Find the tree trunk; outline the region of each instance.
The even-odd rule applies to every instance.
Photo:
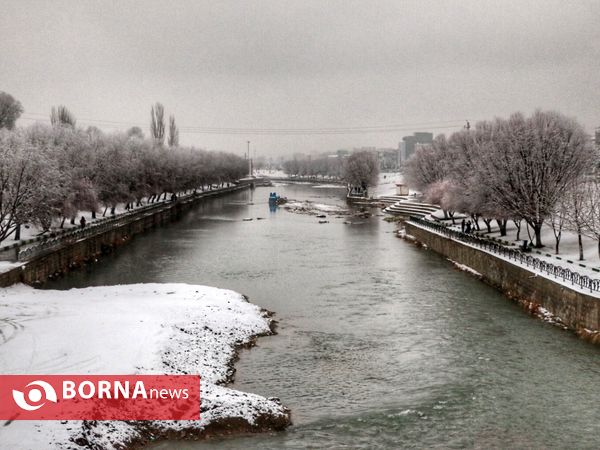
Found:
[[[543,246],[541,238],[541,232],[542,224],[536,224],[532,227],[534,228],[535,236],[535,247],[538,248],[542,248]]]
[[[556,235],[555,236],[556,241],[555,250],[555,254],[559,255],[559,245],[561,237],[561,232],[560,232]]]
[[[516,241],[519,241],[520,239],[521,224],[521,220],[515,221],[517,220],[513,220],[513,222],[517,228]]]
[[[91,213],[91,215],[92,219],[96,219],[96,210],[92,210]]]
[[[584,256],[582,240],[582,236],[580,232],[578,232],[578,238],[579,256],[579,260],[582,261],[584,260]]]
[[[491,219],[486,219],[484,218],[483,220],[487,228],[487,232],[490,233],[492,232],[491,227]]]
[[[19,223],[17,223],[15,229],[15,236],[14,240],[18,240],[17,241],[21,239],[21,224]]]
[[[64,223],[66,219],[67,218],[63,216],[63,219],[62,217],[60,228],[63,229]]]
[[[507,234],[507,224],[508,220],[504,219],[496,219],[497,222],[499,227],[500,232],[500,236],[505,237]]]
[[[72,216],[70,220],[70,223],[71,225],[75,225],[75,216]]]
[[[105,217],[105,215],[108,209],[108,206],[106,206],[103,212],[102,216]]]

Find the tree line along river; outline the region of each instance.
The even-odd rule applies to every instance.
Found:
[[[290,185],[246,191],[206,201],[177,222],[141,236],[101,262],[45,285],[49,288],[60,289],[98,285],[149,282],[180,282],[229,288],[248,295],[251,301],[276,313],[279,335],[259,339],[257,347],[241,353],[233,388],[280,398],[292,411],[294,424],[287,432],[215,439],[199,442],[166,442],[155,444],[154,449],[347,448],[596,448],[600,425],[599,407],[600,371],[599,349],[557,328],[529,316],[493,288],[454,268],[453,264],[434,253],[395,238],[395,225],[384,222],[380,216],[358,219],[328,217],[329,223],[320,224],[314,216],[292,213],[281,208],[271,213],[267,200],[270,190],[291,198],[345,206],[345,189]]]

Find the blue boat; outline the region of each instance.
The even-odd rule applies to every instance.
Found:
[[[272,203],[277,204],[280,198],[276,193],[277,192],[271,192],[269,196],[269,203]]]

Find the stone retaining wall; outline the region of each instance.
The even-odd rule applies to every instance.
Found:
[[[410,223],[406,222],[406,233],[438,253],[458,263],[466,265],[481,274],[484,281],[500,290],[510,298],[515,300],[531,302],[540,305],[559,318],[568,327],[579,332],[587,329],[586,333],[600,331],[600,299],[569,288],[527,269],[504,260],[486,252],[438,234]]]
[[[20,266],[0,274],[0,287],[5,287],[21,282],[32,285],[38,285],[55,276],[59,276],[80,265],[96,259],[101,255],[110,253],[117,247],[126,243],[135,235],[177,219],[186,211],[205,199],[213,196],[222,195],[240,190],[250,188],[249,184],[212,191],[200,192],[193,196],[187,197],[172,203],[164,203],[162,207],[148,211],[142,211],[138,214],[131,214],[122,220],[116,221],[115,225],[96,234],[79,238],[65,238],[63,243],[57,248],[52,249],[25,262]]]

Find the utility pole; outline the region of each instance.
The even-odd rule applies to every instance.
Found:
[[[250,151],[250,142],[248,139],[247,144],[247,152],[248,164],[249,176],[252,176],[252,161]]]

